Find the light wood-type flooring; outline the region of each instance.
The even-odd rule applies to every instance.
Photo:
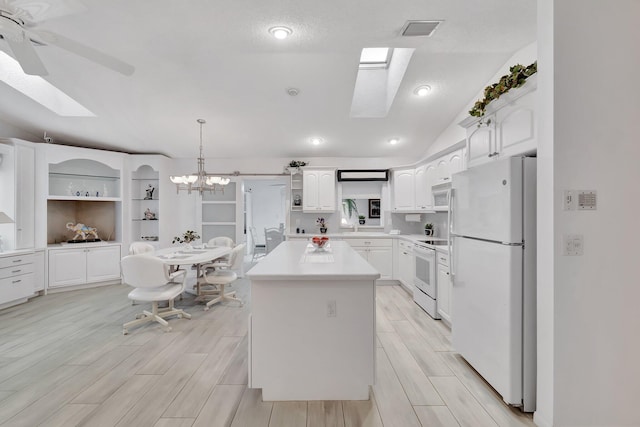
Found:
[[[213,426],[397,426],[401,427],[420,426],[534,426],[530,416],[507,407],[497,395],[450,346],[450,332],[441,322],[433,320],[417,306],[400,286],[378,286],[377,293],[377,379],[369,401],[262,402],[261,391],[247,388],[247,318],[250,308],[248,280],[242,278],[233,286],[247,303],[242,309],[235,303],[218,304],[206,311],[189,296],[176,303],[193,315],[192,320],[174,319],[169,321],[174,331],[164,334],[156,323],[132,329],[127,337],[122,335],[122,325],[143,309],[141,305],[132,306],[127,297],[130,287],[119,285],[54,294],[36,298],[27,303],[0,311],[0,426],[102,426],[168,427]]]

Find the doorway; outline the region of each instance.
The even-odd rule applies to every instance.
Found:
[[[244,224],[247,246],[254,255],[258,252],[266,253],[267,243],[265,236],[265,229],[277,229],[284,233],[286,220],[287,196],[287,177],[274,177],[259,179],[255,178],[245,179],[243,183],[245,204]],[[252,237],[251,229],[255,230],[255,238]]]

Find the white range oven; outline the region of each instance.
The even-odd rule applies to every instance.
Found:
[[[435,253],[435,249],[420,242],[413,245],[413,251],[415,258],[415,268],[414,283],[415,287],[414,296],[414,301],[429,314],[432,318],[436,319],[440,318],[437,312],[436,260]]]

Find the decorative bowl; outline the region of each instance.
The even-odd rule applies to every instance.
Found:
[[[311,240],[311,243],[315,249],[320,249],[324,247],[330,239],[327,237],[314,236]]]

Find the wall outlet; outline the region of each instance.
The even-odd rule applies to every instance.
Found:
[[[330,300],[328,301],[327,302],[327,317],[336,317],[337,315],[337,309],[336,300]]]
[[[569,235],[563,235],[563,255],[570,256],[582,256],[584,253],[584,240],[583,235],[573,234]]]

